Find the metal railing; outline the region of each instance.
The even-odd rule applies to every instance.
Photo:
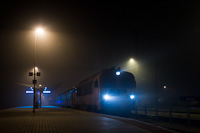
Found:
[[[191,121],[200,121],[200,108],[194,107],[158,107],[140,106],[136,106],[132,113],[136,115],[140,115],[147,117],[155,118],[156,120],[162,118],[168,118],[170,123],[172,124],[174,119],[179,120],[183,120],[187,121],[188,126],[192,125],[191,124]]]

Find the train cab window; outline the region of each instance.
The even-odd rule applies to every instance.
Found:
[[[131,88],[135,85],[133,85],[133,81],[129,78],[125,78],[121,79],[120,83],[121,87],[130,88]]]
[[[98,88],[98,80],[95,80],[94,86],[96,87],[94,88]]]

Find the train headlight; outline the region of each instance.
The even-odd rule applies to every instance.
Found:
[[[107,94],[102,97],[106,100],[112,99],[111,98],[111,96]]]
[[[117,71],[116,74],[118,76],[122,73],[119,71]]]
[[[130,95],[130,99],[134,99],[136,97],[134,95]]]

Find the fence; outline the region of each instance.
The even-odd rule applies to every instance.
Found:
[[[157,120],[159,118],[169,118],[169,122],[172,124],[173,122],[173,118],[174,120],[177,119],[182,120],[186,120],[189,127],[191,124],[191,120],[194,121],[200,121],[200,108],[194,107],[154,107],[140,106],[136,106],[134,114],[138,115],[142,115],[146,117],[151,117],[156,119]]]

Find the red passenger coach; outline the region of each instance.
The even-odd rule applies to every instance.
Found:
[[[124,71],[120,71],[119,69],[112,68],[110,69],[105,69],[82,81],[78,84],[77,83],[76,88],[71,89],[66,92],[66,104],[65,106],[79,109],[95,111],[113,112],[114,109],[114,113],[115,112],[119,111],[124,112],[128,111],[129,113],[135,106],[135,95],[136,83],[134,75],[128,72]]]

